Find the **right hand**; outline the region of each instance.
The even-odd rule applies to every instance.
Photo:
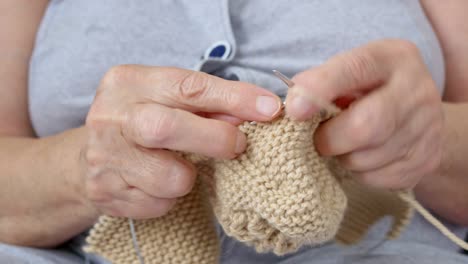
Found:
[[[88,141],[83,151],[83,163],[85,174],[85,191],[88,200],[100,213],[116,216],[140,219],[157,217],[166,214],[175,203],[176,198],[186,195],[191,189],[195,181],[196,173],[194,166],[170,150],[189,152],[217,158],[233,158],[245,150],[247,137],[234,126],[244,120],[261,121],[269,121],[278,114],[281,103],[279,98],[271,92],[247,83],[226,80],[203,73],[174,68],[152,67],[131,65],[113,67],[104,77],[99,88],[86,120],[86,126],[89,132]],[[266,99],[271,99],[269,107]]]

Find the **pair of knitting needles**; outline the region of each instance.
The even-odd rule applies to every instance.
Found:
[[[329,113],[335,113],[339,112],[339,108],[333,104],[327,102],[318,98],[316,98],[310,103],[313,103],[318,106],[321,110],[320,111],[321,116],[326,116],[328,112]],[[279,71],[277,70],[272,70],[275,76],[279,78],[280,80],[284,82],[288,88],[292,88],[295,84],[294,82]],[[283,101],[281,111],[285,111],[284,110],[286,103],[287,102]],[[253,121],[249,123],[252,124],[257,124],[255,123],[257,122]]]

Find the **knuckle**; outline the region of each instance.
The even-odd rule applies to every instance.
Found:
[[[88,114],[85,121],[85,126],[90,129],[94,131],[99,130],[101,126],[102,122],[99,118],[96,118],[94,107],[91,107],[91,109]]]
[[[352,137],[358,144],[367,145],[379,145],[383,143],[393,134],[397,127],[397,121],[394,114],[389,114],[387,109],[385,109],[385,103],[375,103],[366,108],[360,108],[363,109],[352,116],[350,128]]]
[[[209,78],[207,78],[206,74],[198,72],[192,72],[192,71],[181,77],[177,84],[177,90],[178,94],[182,99],[186,100],[190,100],[202,98],[207,92],[209,89]]]
[[[373,122],[374,122],[373,114],[368,111],[352,116],[350,122],[350,137],[355,143],[360,145],[368,143],[373,137],[375,133],[374,128]]]
[[[410,104],[417,105],[421,107],[421,109],[426,109],[423,107],[431,107],[437,109],[442,101],[442,97],[438,91],[435,82],[431,76],[425,76],[418,81],[417,85],[412,85],[415,87],[413,95],[410,99]],[[402,85],[408,86],[408,84],[404,84]],[[402,82],[403,80],[399,80]]]
[[[107,203],[111,201],[111,197],[107,192],[106,188],[96,180],[91,179],[87,181],[85,186],[87,198],[94,203],[103,204],[103,203]]]
[[[422,81],[421,80],[422,94],[422,99],[428,104],[432,105],[436,105],[440,104],[442,100],[441,96],[436,87],[436,85],[432,77],[429,76]]]
[[[417,45],[410,41],[402,39],[396,39],[388,43],[393,47],[395,51],[397,56],[407,56],[409,55],[414,56],[415,54],[419,54],[419,50],[417,46]]]
[[[93,131],[100,131],[104,129],[108,124],[112,123],[112,119],[106,114],[107,110],[104,100],[101,100],[101,96],[100,95],[96,95],[95,99],[89,111],[85,121],[85,126]]]
[[[93,124],[95,120],[97,115],[101,112],[100,110],[104,108],[104,105],[101,99],[102,95],[103,94],[99,92],[99,88],[97,92],[98,93],[96,93],[85,120],[85,125],[89,126]]]
[[[344,65],[345,76],[350,76],[351,86],[359,85],[360,81],[367,79],[368,74],[377,71],[371,56],[367,51],[363,50],[358,52],[352,53],[348,53],[344,55],[343,65]]]
[[[140,136],[144,142],[161,147],[166,146],[171,139],[173,134],[176,129],[177,117],[176,118],[178,109],[173,111],[161,111],[158,115],[154,116],[150,119],[144,112],[139,114],[136,118],[135,122],[136,126],[140,128]]]
[[[241,112],[245,106],[245,105],[241,96],[239,93],[230,92],[226,90],[223,89],[221,96],[220,94],[220,99],[221,103],[225,105],[233,112]]]
[[[119,65],[111,68],[110,68],[104,76],[102,80],[101,87],[112,87],[116,85],[120,85],[128,83],[132,81],[138,76],[138,72],[135,65]]]
[[[89,148],[85,151],[84,158],[85,160],[87,165],[91,168],[95,168],[107,163],[109,160],[108,154],[103,151],[95,148]]]

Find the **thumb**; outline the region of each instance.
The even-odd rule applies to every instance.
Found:
[[[296,84],[289,90],[286,102],[286,110],[289,116],[298,120],[304,120],[310,118],[319,111],[321,107],[330,103],[341,97],[352,97],[381,86],[388,80],[391,74],[391,63],[394,59],[390,58],[389,54],[384,50],[389,48],[381,45],[389,45],[389,43],[374,42],[367,45],[333,57],[322,65],[297,74],[292,80]]]

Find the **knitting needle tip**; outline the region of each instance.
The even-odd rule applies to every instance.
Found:
[[[329,113],[337,113],[341,110],[338,107],[333,104],[324,101],[319,99],[320,98],[314,98],[314,103],[324,110]],[[295,84],[294,82],[279,71],[277,70],[272,70],[275,76],[276,76],[285,83],[288,87],[289,88],[293,87]],[[285,102],[283,102],[283,109],[285,105]],[[321,111],[322,113],[320,114],[324,115],[323,111]]]
[[[274,74],[276,76],[285,83],[288,87],[289,88],[290,88],[295,85],[294,84],[290,79],[283,74],[277,70],[272,70],[272,71]]]

